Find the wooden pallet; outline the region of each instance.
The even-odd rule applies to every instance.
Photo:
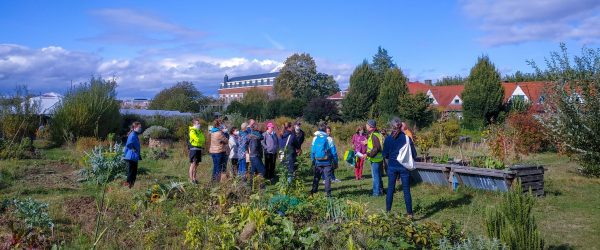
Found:
[[[515,178],[520,181],[522,186],[523,192],[529,192],[531,189],[532,194],[536,196],[542,196],[545,194],[544,189],[544,173],[545,169],[541,166],[517,166],[509,168],[515,173]]]

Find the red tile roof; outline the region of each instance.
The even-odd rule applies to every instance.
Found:
[[[425,84],[424,83],[416,82],[409,82],[408,85],[408,89],[410,94],[425,93],[433,86]]]
[[[502,83],[504,90],[504,102],[508,102],[511,96],[518,86],[520,87],[528,98],[530,102],[534,104],[538,104],[539,100],[543,93],[545,87],[549,83],[540,81],[533,82],[516,82]]]
[[[336,92],[336,93],[326,98],[329,100],[342,100],[344,98],[348,91],[346,90],[344,91]]]
[[[464,85],[449,85],[447,86],[430,86],[430,91],[431,89],[432,94],[438,103],[438,106],[443,107],[447,109],[458,110],[462,110],[462,104],[454,104],[453,101],[456,96],[460,97],[462,103],[462,97],[461,95],[464,89]]]

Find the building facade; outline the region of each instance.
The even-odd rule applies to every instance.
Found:
[[[248,90],[255,88],[257,88],[266,92],[270,95],[274,94],[273,93],[273,88],[275,79],[279,74],[279,72],[275,72],[273,73],[269,73],[253,75],[242,76],[229,78],[226,74],[223,81],[220,85],[218,92],[219,94],[219,98],[227,104],[232,101],[241,99]]]

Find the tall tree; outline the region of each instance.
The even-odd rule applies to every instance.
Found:
[[[443,78],[436,81],[435,84],[437,86],[459,85],[463,85],[466,81],[467,80],[466,78],[459,75],[455,75],[457,76],[449,76],[443,77]]]
[[[378,75],[383,76],[388,69],[397,67],[392,58],[388,53],[387,50],[379,46],[378,49],[377,53],[373,56],[373,61],[371,65],[373,69]]]
[[[342,102],[342,112],[345,120],[349,121],[361,119],[365,119],[376,99],[379,92],[378,89],[378,76],[365,59],[362,64],[356,67],[350,78],[350,84],[348,93]]]
[[[494,121],[497,117],[502,107],[504,91],[500,81],[500,75],[495,66],[490,60],[488,56],[480,56],[476,64],[471,70],[466,82],[464,90],[462,94],[463,100],[463,108],[465,123],[468,127],[475,128],[480,128]]]
[[[339,86],[331,76],[317,72],[315,60],[310,55],[306,53],[294,54],[286,59],[285,64],[280,71],[279,75],[275,80],[274,91],[278,98],[287,99],[295,97],[307,102],[316,97],[326,97],[333,94],[339,90]]]
[[[399,105],[399,113],[401,118],[405,120],[413,121],[417,127],[422,128],[426,127],[432,123],[434,119],[434,115],[433,111],[431,107],[431,100],[425,93],[419,93],[415,95],[408,94],[404,96]]]
[[[205,97],[194,85],[192,82],[182,81],[183,82],[178,82],[170,88],[166,88],[156,94],[151,103],[148,109],[172,110],[176,110],[182,112],[199,112],[200,106],[208,102],[209,98]]]
[[[373,107],[371,111],[372,116],[377,116],[381,115],[385,116],[398,115],[398,109],[401,99],[408,93],[407,80],[401,69],[397,68],[392,68],[387,70],[386,71],[382,80],[379,90],[379,92],[376,103]]]

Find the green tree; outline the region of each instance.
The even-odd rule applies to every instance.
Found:
[[[376,103],[372,108],[371,113],[373,117],[381,115],[384,116],[389,116],[398,115],[398,109],[401,101],[408,92],[408,88],[406,83],[407,79],[400,68],[392,68],[385,71],[383,79],[379,88],[379,92]]]
[[[303,53],[301,54],[294,54],[286,59],[285,63],[275,81],[274,87],[274,91],[277,97],[283,99],[298,98],[306,102],[307,102],[314,98],[322,97],[326,97],[339,91],[339,86],[332,77],[322,73],[317,73],[316,64],[313,58],[308,53]]]
[[[164,89],[155,95],[148,109],[169,110],[176,110],[182,112],[199,112],[201,106],[211,101],[206,97],[194,86],[193,82],[182,81],[169,88]]]
[[[243,97],[240,101],[243,107],[243,111],[240,113],[243,115],[256,118],[262,116],[263,110],[265,105],[268,101],[269,97],[266,91],[257,88],[253,88],[245,92]]]
[[[291,117],[295,118],[302,117],[304,108],[305,108],[306,104],[306,102],[302,100],[295,98],[293,98],[283,103],[279,112],[281,116]]]
[[[378,49],[377,53],[373,56],[373,61],[371,65],[372,69],[379,75],[383,77],[387,70],[392,68],[396,68],[397,66],[394,62],[392,58],[388,53],[387,50],[379,46]]]
[[[287,100],[279,99],[272,99],[274,100],[270,100],[264,105],[263,112],[263,117],[266,119],[272,119],[277,117],[280,116],[280,112],[281,108],[286,101]]]
[[[345,121],[349,121],[365,119],[376,99],[379,93],[378,84],[378,76],[365,59],[362,64],[356,67],[350,78],[350,86],[346,98],[343,99],[342,104],[342,113]]]
[[[496,120],[497,117],[502,108],[504,90],[500,81],[500,76],[495,66],[487,56],[480,56],[478,60],[477,64],[472,68],[466,82],[462,96],[464,101],[463,106],[465,125],[471,128],[480,128]]]
[[[105,138],[110,133],[115,132],[119,129],[120,121],[119,103],[116,99],[116,90],[117,84],[115,80],[107,80],[92,77],[88,83],[83,83],[78,86],[71,89],[64,97],[61,103],[56,107],[54,115],[50,125],[50,133],[52,141],[56,143],[61,143],[67,139],[76,139],[80,137],[90,137]]]
[[[325,121],[338,121],[340,118],[339,111],[337,105],[333,101],[323,98],[317,98],[319,99],[314,99],[310,102],[307,105],[304,109],[304,114],[303,118],[307,121],[313,124],[318,124],[316,123],[322,120]]]
[[[419,93],[415,95],[406,94],[403,98],[399,104],[399,114],[402,119],[412,121],[420,128],[426,127],[432,123],[434,119],[434,115],[433,111],[431,107],[431,100],[425,93]]]
[[[550,58],[545,60],[547,67],[543,72],[534,62],[530,62],[537,72],[551,80],[552,84],[548,85],[544,98],[544,114],[538,116],[544,127],[551,131],[550,135],[558,142],[569,151],[575,153],[582,166],[579,170],[585,175],[600,177],[600,129],[600,118],[599,114],[600,106],[600,48],[592,49],[583,47],[581,56],[574,56],[571,61],[565,45],[560,44],[561,52],[552,52]]]
[[[443,77],[443,78],[436,81],[435,84],[437,86],[459,85],[463,85],[466,81],[467,79],[459,75],[455,75],[457,76],[449,76]]]

